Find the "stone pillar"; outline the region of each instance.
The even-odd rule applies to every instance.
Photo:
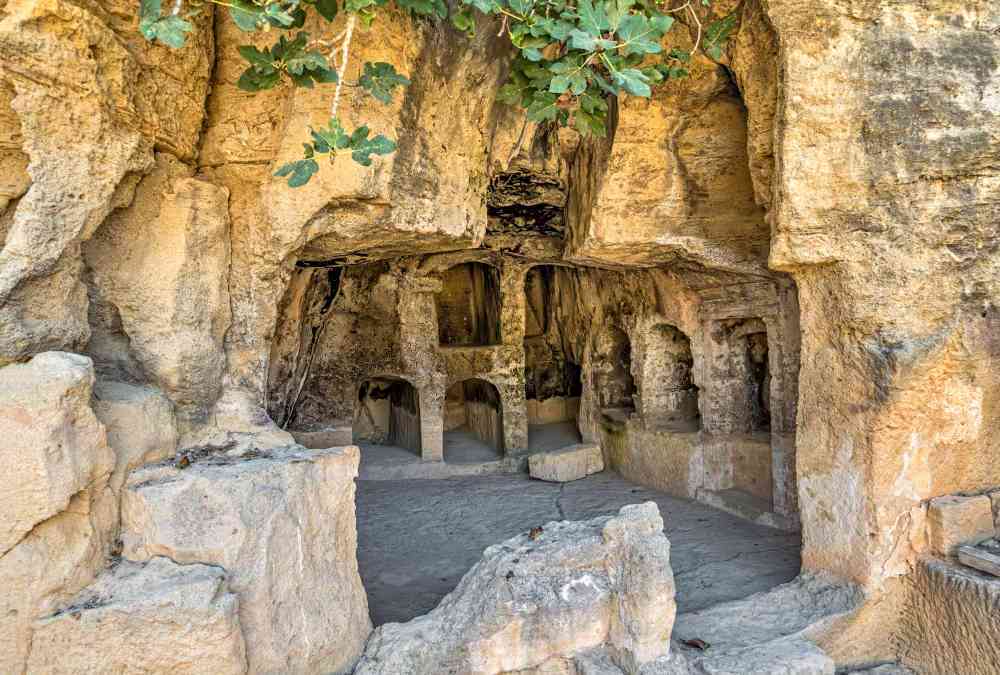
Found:
[[[503,404],[504,450],[506,455],[528,449],[528,419],[524,377],[525,362],[524,345],[525,323],[525,305],[524,284],[528,266],[518,263],[506,261],[501,270],[501,343],[509,349],[504,351],[512,356],[506,375],[510,378],[510,384],[498,386]]]
[[[419,400],[421,435],[421,456],[424,461],[443,461],[444,402],[445,396],[445,389],[441,386],[436,384],[419,389]]]

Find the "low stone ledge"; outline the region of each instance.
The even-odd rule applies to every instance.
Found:
[[[991,499],[986,495],[974,496],[948,496],[932,499],[929,504],[927,522],[929,544],[934,553],[941,556],[954,555],[961,544],[976,544],[994,536],[995,532]]]

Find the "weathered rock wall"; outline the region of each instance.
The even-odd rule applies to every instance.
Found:
[[[779,37],[782,84],[776,121],[771,266],[790,272],[798,284],[803,338],[799,386],[798,469],[803,526],[803,567],[826,570],[860,582],[874,593],[898,589],[892,578],[912,572],[922,530],[920,501],[955,491],[982,491],[998,482],[998,321],[997,156],[1000,122],[998,75],[1000,13],[994,3],[810,3],[769,1],[764,5]],[[862,613],[840,656],[846,659],[885,658],[865,651],[870,625],[896,621],[893,602],[885,601],[881,612]],[[887,648],[877,639],[873,653]]]
[[[801,513],[804,567],[859,582],[873,599],[824,644],[840,663],[893,659],[896,648],[870,638],[873,627],[899,625],[904,584],[923,548],[923,502],[938,495],[983,492],[1000,484],[1000,311],[997,161],[1000,138],[1000,12],[989,0],[719,1],[715,16],[737,9],[742,21],[718,63],[697,56],[689,81],[672,82],[650,101],[627,100],[615,108],[608,140],[580,142],[573,132],[527,124],[494,102],[508,56],[492,25],[467,42],[450,29],[387,10],[353,53],[349,80],[364,60],[390,60],[414,82],[386,108],[351,90],[343,107],[349,127],[362,119],[400,142],[400,151],[365,168],[341,160],[295,192],[271,173],[295,154],[307,126],[326,121],[327,92],[280,88],[251,97],[234,86],[242,65],[233,47],[245,39],[230,22],[205,11],[183,51],[148,44],[138,35],[132,3],[9,0],[0,12],[0,364],[16,364],[51,348],[89,353],[100,379],[144,388],[134,408],[150,419],[178,419],[182,445],[240,437],[267,446],[291,442],[274,424],[320,425],[349,418],[360,377],[405,376],[420,388],[421,446],[429,459],[440,459],[445,390],[453,382],[481,376],[496,385],[504,407],[504,446],[519,450],[527,439],[524,279],[532,264],[570,264],[579,281],[560,285],[559,323],[586,327],[543,342],[582,370],[578,425],[585,440],[603,439],[612,466],[682,494],[733,489],[736,466],[761,467],[745,436],[764,431],[760,410],[768,409],[773,513]],[[24,592],[9,601],[28,614],[55,607],[93,580],[105,542],[103,490],[91,482],[55,500],[0,562]],[[480,350],[438,350],[435,298],[443,270],[469,260],[489,261],[500,269],[500,344]],[[675,363],[659,328],[666,323],[690,339],[690,386],[672,386]],[[168,454],[176,437],[168,432],[119,457],[113,484],[139,463]],[[747,361],[739,341],[759,333],[758,319],[767,332],[765,363]],[[628,408],[624,423],[606,424],[598,390]],[[25,623],[7,634],[15,672],[25,657]],[[690,387],[698,387],[700,431],[663,428],[661,421],[693,423]],[[615,322],[630,342],[631,366],[622,371],[622,337],[609,331]],[[350,267],[296,271],[296,262]],[[47,554],[60,561],[47,570],[31,562]],[[762,480],[741,485],[763,494]],[[763,380],[746,378],[764,364]]]

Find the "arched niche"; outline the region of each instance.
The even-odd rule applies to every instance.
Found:
[[[700,392],[693,379],[694,360],[690,340],[678,327],[664,323],[652,327],[646,347],[642,394],[643,414],[647,428],[670,427],[678,430],[695,431],[700,428],[699,397]]]
[[[618,327],[610,326],[603,336],[601,347],[600,369],[595,374],[595,386],[600,408],[606,412],[615,411],[626,416],[635,410],[635,400],[636,388],[632,373],[632,351],[630,339],[625,331]]]
[[[442,273],[442,288],[436,298],[439,344],[443,346],[484,346],[500,344],[500,313],[501,307],[500,276],[497,268],[478,262],[467,262],[452,267]]]
[[[352,436],[355,443],[365,443],[394,446],[406,449],[420,455],[422,448],[420,418],[419,395],[415,387],[409,382],[400,378],[386,376],[367,379],[359,385],[355,405]]]
[[[454,463],[493,461],[502,457],[504,452],[503,414],[500,393],[492,383],[475,377],[452,384],[446,391],[444,411],[444,461]]]

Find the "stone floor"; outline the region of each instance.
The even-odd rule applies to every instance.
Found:
[[[652,500],[658,503],[672,547],[672,564],[676,579],[679,611],[691,611],[765,590],[795,577],[799,567],[800,536],[760,526],[691,500],[676,498],[632,484],[612,473],[606,472],[563,485],[532,480],[523,474],[491,475],[419,480],[358,480],[359,569],[367,592],[373,622],[406,621],[433,608],[451,590],[479,558],[486,547],[553,519],[579,520],[612,513],[626,504]]]
[[[443,457],[445,462],[451,464],[472,464],[499,461],[502,457],[502,453],[487,443],[479,439],[471,430],[465,426],[443,433]]]

